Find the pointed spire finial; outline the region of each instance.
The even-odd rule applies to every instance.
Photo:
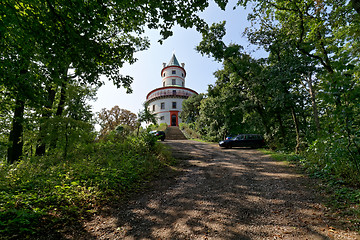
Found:
[[[175,55],[175,51],[174,51],[172,56],[168,64],[166,65],[169,66],[180,66],[180,65]]]

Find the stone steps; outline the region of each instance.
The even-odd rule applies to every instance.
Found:
[[[166,131],[165,129],[166,139],[169,140],[185,140],[187,139],[180,129],[176,126],[169,126],[171,127],[167,127]]]

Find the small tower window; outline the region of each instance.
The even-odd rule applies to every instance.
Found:
[[[176,79],[172,79],[172,85],[176,85]]]
[[[163,82],[163,87],[165,87],[165,82]]]
[[[163,73],[163,77],[165,77],[165,73]]]
[[[176,74],[176,70],[172,70],[172,74]]]
[[[165,109],[165,103],[163,101],[161,104],[161,109]]]
[[[184,87],[184,82],[182,82],[182,87]]]
[[[173,90],[173,95],[176,95],[176,90]]]
[[[176,102],[172,102],[172,108],[175,109],[176,109]]]
[[[155,105],[152,106],[152,111],[155,111]]]
[[[161,115],[160,120],[164,120],[164,116],[162,116]]]

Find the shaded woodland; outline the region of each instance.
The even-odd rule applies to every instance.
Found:
[[[191,98],[184,102],[182,117],[187,123],[187,127],[203,139],[217,141],[231,134],[244,133],[264,133],[269,148],[277,151],[297,153],[296,160],[318,175],[352,187],[338,194],[358,203],[359,195],[353,189],[359,186],[360,168],[360,96],[359,82],[360,22],[358,1],[267,0],[263,1],[238,1],[235,6],[253,8],[248,18],[253,24],[244,34],[254,46],[262,48],[270,54],[267,58],[255,59],[238,44],[225,44],[222,40],[226,33],[226,23],[217,23],[210,26],[197,15],[210,5],[207,0],[195,1],[144,0],[140,1],[62,0],[30,1],[2,0],[0,4],[0,235],[4,239],[34,238],[48,234],[56,238],[62,235],[56,231],[95,212],[98,208],[131,192],[139,191],[145,182],[151,181],[165,167],[173,163],[169,152],[141,127],[142,122],[154,122],[154,117],[146,108],[137,115],[117,106],[109,110],[104,109],[95,117],[88,100],[95,99],[97,88],[105,84],[100,77],[105,76],[110,83],[131,93],[131,84],[135,79],[121,74],[122,65],[137,61],[133,53],[148,49],[150,45],[145,29],[157,29],[161,36],[160,43],[172,35],[172,28],[175,24],[185,28],[194,28],[204,36],[196,51],[223,63],[223,68],[215,73],[217,80],[214,85],[210,85],[207,93]],[[216,0],[217,5],[224,10],[228,1]],[[99,133],[95,129],[95,123],[102,125]]]

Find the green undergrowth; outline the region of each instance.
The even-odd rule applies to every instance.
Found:
[[[298,170],[310,177],[321,180],[318,186],[314,186],[322,192],[326,196],[326,200],[323,202],[335,213],[341,217],[342,222],[350,223],[351,229],[360,232],[360,190],[358,185],[353,182],[335,175],[325,169],[315,165],[310,165],[309,161],[304,157],[298,154],[278,152],[262,149],[263,153],[271,155],[274,159],[296,165]],[[351,175],[348,179],[353,179]]]
[[[12,165],[1,163],[0,168],[0,239],[22,239],[35,238],[50,229],[60,229],[65,225],[78,220],[86,215],[93,212],[107,202],[118,200],[127,194],[137,191],[167,165],[171,163],[170,153],[165,149],[165,145],[157,143],[151,136],[145,134],[140,137],[132,137],[122,141],[111,140],[102,142],[96,142],[79,147],[68,155],[67,159],[60,157],[56,153],[24,160]]]
[[[180,129],[186,137],[186,138],[191,139],[200,139],[201,137],[201,136],[195,129],[194,131],[194,127],[190,127],[193,125],[190,124],[180,123],[179,127]]]

